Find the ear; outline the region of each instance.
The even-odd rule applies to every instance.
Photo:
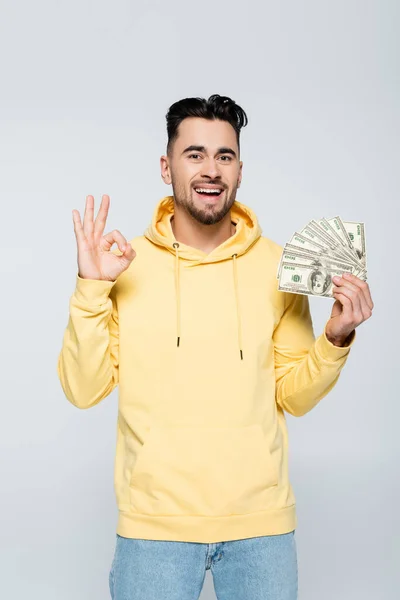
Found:
[[[241,160],[239,164],[240,166],[240,167],[238,179],[238,183],[237,187],[239,188],[241,183],[242,177],[242,171],[243,163]]]
[[[160,160],[161,176],[163,180],[167,185],[171,184],[172,180],[171,181],[171,176],[168,157],[165,155],[161,155]]]

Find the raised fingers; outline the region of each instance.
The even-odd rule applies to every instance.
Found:
[[[83,229],[79,211],[74,209],[72,212],[73,222],[74,226],[74,230],[78,244],[81,243],[85,242],[85,235]]]
[[[84,232],[86,237],[90,238],[93,232],[94,224],[93,225],[94,203],[94,198],[91,194],[86,197],[86,202],[84,214],[83,227]]]
[[[110,203],[110,199],[108,195],[103,194],[102,199],[98,213],[94,223],[94,228],[93,232],[95,237],[98,238],[103,235],[108,214],[109,207]]]

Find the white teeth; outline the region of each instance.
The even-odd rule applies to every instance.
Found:
[[[196,193],[197,192],[214,193],[218,193],[222,191],[223,190],[217,189],[209,189],[199,188],[195,188]]]

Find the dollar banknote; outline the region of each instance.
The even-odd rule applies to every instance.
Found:
[[[331,219],[312,220],[303,228],[294,234],[285,246],[277,269],[278,289],[287,292],[312,295],[323,297],[333,297],[332,290],[334,285],[332,280],[335,275],[341,276],[345,272],[351,273],[363,280],[367,280],[365,224],[358,222],[344,221],[337,216]]]
[[[366,254],[365,231],[365,224],[356,222],[347,222],[343,222],[343,223],[355,250],[359,260],[366,266]]]

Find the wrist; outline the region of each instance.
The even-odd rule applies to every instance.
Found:
[[[347,334],[341,335],[335,335],[330,332],[329,329],[325,329],[325,335],[329,342],[338,347],[345,347],[349,345],[352,339],[353,335],[353,331]]]

